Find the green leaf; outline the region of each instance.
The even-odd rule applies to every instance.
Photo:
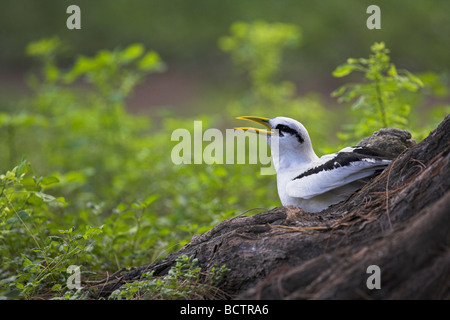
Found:
[[[64,239],[58,236],[48,236],[47,238],[51,241],[60,242],[60,243],[64,243]]]
[[[143,204],[139,202],[134,202],[136,203],[132,203],[131,208],[134,209],[140,209],[146,207],[144,206],[143,205]]]
[[[84,232],[83,237],[85,239],[89,239],[93,237],[102,233],[103,233],[103,229],[102,231],[103,226],[103,225],[99,227],[95,227],[87,226],[87,230]]]
[[[16,286],[17,289],[21,289],[21,290],[25,288],[23,284],[21,283],[17,283]]]
[[[15,168],[11,171],[7,171],[6,176],[5,174],[6,179],[13,181],[17,181],[16,177],[16,173],[17,167]]]
[[[421,79],[410,72],[405,70],[406,71],[404,71],[411,81],[412,81],[420,87],[423,87],[424,85],[424,84]]]
[[[388,74],[393,77],[396,77],[398,75],[397,72],[396,68],[394,64],[391,64],[389,70],[388,69]]]
[[[56,198],[54,196],[42,193],[43,192],[34,192],[34,196],[35,195],[40,198],[45,202],[51,202],[55,200]]]
[[[18,178],[22,177],[24,175],[28,172],[28,162],[26,158],[22,158],[22,159],[17,169],[16,174]]]
[[[60,74],[60,72],[58,68],[56,66],[52,65],[48,65],[45,70],[46,79],[51,82],[53,82],[57,80]]]
[[[363,106],[364,106],[366,98],[365,96],[360,96],[357,100],[352,106],[353,111],[354,110],[362,107]]]
[[[59,203],[65,207],[66,205],[67,207],[67,203],[64,197],[58,197],[54,199],[56,200],[55,201]]]
[[[126,204],[122,203],[119,204],[119,206],[118,204],[115,210],[118,212],[122,212],[124,211],[129,207]]]
[[[30,215],[27,211],[23,210],[21,210],[18,212],[5,222],[8,224],[13,224],[19,222],[21,222],[27,220],[30,216]]]
[[[155,52],[153,51],[149,51],[140,61],[139,59],[138,65],[137,65],[140,70],[147,71],[155,70],[156,71],[161,71],[164,69],[164,65],[161,60],[160,56]]]
[[[57,51],[61,49],[62,45],[62,44],[61,40],[57,37],[52,37],[54,38],[45,38],[41,40],[30,43],[26,48],[26,54],[30,56],[47,56],[53,54]]]
[[[32,205],[37,207],[41,205],[43,203],[43,199],[42,198],[37,196],[36,194],[32,193],[28,199],[27,200],[28,203]]]
[[[59,181],[59,179],[55,177],[51,176],[47,176],[49,177],[43,177],[41,181],[41,184],[47,186],[52,184],[60,182]]]
[[[343,77],[347,75],[353,71],[357,69],[357,66],[353,64],[345,64],[338,66],[332,73],[334,77]]]
[[[61,284],[54,284],[56,285],[52,286],[51,290],[53,291],[57,291],[61,290],[62,286]]]
[[[31,260],[29,258],[25,257],[24,256],[23,265],[25,267],[27,267],[33,264]]]
[[[401,81],[401,86],[406,89],[413,92],[417,91],[418,87],[418,85],[409,81],[403,81],[402,83]]]
[[[375,42],[371,47],[371,51],[375,52],[384,50],[385,48],[385,43],[383,42],[378,42],[380,43]]]
[[[159,195],[157,194],[155,194],[150,196],[144,201],[145,207],[147,207],[159,198]]]
[[[63,230],[59,230],[59,233],[64,234],[69,234],[73,232],[73,228],[69,228],[71,229]]]
[[[139,57],[143,54],[144,50],[144,48],[142,44],[133,44],[128,47],[123,51],[121,52],[120,57],[121,61],[125,62],[129,62]]]
[[[333,97],[337,97],[341,95],[348,89],[348,85],[344,85],[340,87],[332,92],[331,95]]]

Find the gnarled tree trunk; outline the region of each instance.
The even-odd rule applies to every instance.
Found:
[[[205,270],[225,264],[230,271],[220,288],[231,297],[250,299],[394,299],[399,298],[422,299],[450,299],[449,281],[450,277],[450,162],[449,150],[450,142],[450,115],[424,140],[401,153],[386,170],[343,203],[333,206],[318,214],[312,214],[295,207],[281,207],[249,217],[238,217],[226,220],[204,234],[194,236],[191,242],[178,251],[169,255],[163,260],[140,267],[109,281],[102,293],[108,294],[125,282],[139,280],[142,273],[153,270],[155,276],[166,274],[178,256],[184,254],[197,258],[201,267]],[[369,289],[368,285],[377,274],[372,274],[368,267],[373,265],[379,267],[380,289]]]

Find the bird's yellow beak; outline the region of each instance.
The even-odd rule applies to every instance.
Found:
[[[268,121],[271,119],[261,117],[249,116],[243,116],[235,118],[237,119],[244,120],[248,120],[256,122],[262,125],[269,130],[250,127],[235,127],[235,129],[239,129],[241,130],[253,132],[259,134],[259,133],[263,133],[267,135],[273,134],[272,128]]]

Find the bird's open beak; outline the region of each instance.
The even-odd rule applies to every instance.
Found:
[[[237,119],[244,120],[248,120],[256,122],[262,125],[269,130],[250,127],[235,127],[235,129],[239,129],[241,130],[253,132],[259,134],[259,133],[263,133],[267,135],[273,134],[272,128],[268,121],[271,119],[261,117],[249,116],[243,116],[235,118]]]

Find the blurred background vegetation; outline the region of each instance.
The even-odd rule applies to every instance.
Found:
[[[123,47],[136,42],[155,50],[162,56],[169,67],[165,75],[149,79],[154,83],[159,79],[152,92],[145,95],[144,87],[136,92],[141,95],[130,98],[132,106],[143,108],[156,105],[189,107],[196,106],[211,95],[227,94],[231,91],[243,86],[236,74],[228,55],[217,48],[217,40],[228,33],[231,24],[236,21],[251,22],[257,20],[288,23],[299,26],[302,31],[301,45],[287,51],[282,67],[283,77],[293,81],[301,95],[313,90],[327,94],[340,83],[330,76],[333,69],[347,58],[366,56],[370,45],[376,41],[384,41],[391,50],[392,60],[411,72],[431,71],[441,73],[449,70],[450,27],[448,21],[450,5],[447,1],[402,0],[398,1],[376,1],[382,10],[382,30],[367,30],[366,25],[366,8],[374,1],[366,0],[352,0],[342,3],[332,0],[316,2],[285,0],[278,2],[266,1],[210,1],[206,0],[186,1],[181,0],[161,1],[116,0],[112,3],[106,0],[90,1],[71,1],[80,6],[82,13],[82,31],[71,31],[66,28],[66,9],[69,3],[65,1],[39,0],[3,1],[0,16],[0,36],[1,40],[0,61],[3,76],[9,72],[19,75],[11,80],[19,81],[22,77],[15,72],[28,70],[33,62],[24,55],[24,49],[29,42],[45,37],[57,35],[71,46],[65,57],[70,61],[77,54],[94,55],[99,49],[112,49],[119,46]],[[205,108],[221,108],[220,104],[206,104]],[[170,89],[162,86],[168,82],[172,84]],[[5,79],[3,87],[9,83]]]
[[[356,102],[348,94],[339,100],[331,92],[348,83],[369,83],[378,78],[396,126],[409,130],[418,141],[425,137],[449,111],[450,33],[450,2],[417,0],[377,1],[381,9],[381,30],[368,30],[366,8],[374,1],[236,1],[184,0],[158,1],[118,0],[76,1],[18,0],[3,2],[0,14],[0,227],[1,279],[0,296],[30,298],[35,296],[77,298],[77,294],[66,294],[67,265],[77,264],[95,275],[152,261],[188,242],[193,234],[203,232],[224,219],[242,214],[253,214],[279,205],[275,176],[261,176],[259,165],[173,165],[170,152],[177,142],[171,141],[172,130],[185,128],[193,132],[193,120],[203,120],[203,128],[230,128],[243,125],[234,117],[244,115],[272,117],[280,115],[296,118],[308,127],[317,153],[333,152],[382,126],[369,103],[377,100],[374,92],[369,95],[359,87],[352,86]],[[68,30],[66,9],[72,3],[81,7],[81,30]],[[364,75],[355,72],[357,63],[372,66]]]

